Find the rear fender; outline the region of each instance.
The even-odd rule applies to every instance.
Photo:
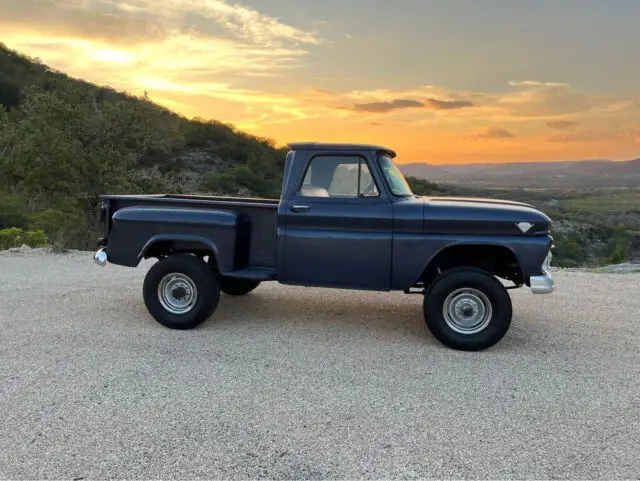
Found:
[[[107,252],[111,263],[127,266],[137,266],[143,258],[164,256],[179,252],[192,252],[197,254],[213,256],[220,272],[225,273],[244,267],[248,258],[248,243],[250,239],[250,226],[245,216],[232,211],[162,207],[134,206],[118,210],[113,216],[113,226],[108,239]]]

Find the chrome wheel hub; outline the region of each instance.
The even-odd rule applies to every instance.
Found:
[[[197,299],[197,289],[193,280],[184,274],[180,273],[172,273],[164,276],[158,285],[158,298],[164,309],[173,314],[184,314],[190,311],[193,307]]]
[[[492,317],[492,306],[487,296],[482,292],[473,288],[462,288],[454,291],[447,296],[443,305],[443,317],[448,326],[455,331],[462,334],[474,334],[479,332],[486,328],[490,322]]]

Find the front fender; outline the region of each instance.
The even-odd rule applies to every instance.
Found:
[[[392,282],[392,290],[405,290],[415,285],[431,262],[442,252],[446,249],[455,246],[473,245],[492,246],[499,246],[509,249],[514,255],[525,278],[540,274],[542,265],[552,244],[552,238],[548,236],[491,236],[429,235],[402,234],[394,236],[393,249]]]

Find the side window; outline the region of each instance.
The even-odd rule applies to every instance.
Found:
[[[311,160],[299,192],[302,197],[335,197],[342,198],[379,197],[379,191],[365,159],[358,156],[316,156]]]

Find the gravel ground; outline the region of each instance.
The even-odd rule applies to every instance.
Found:
[[[59,478],[292,478],[301,479],[348,478],[638,478],[640,474],[640,274],[556,273],[558,290],[550,296],[534,296],[527,290],[512,291],[515,319],[508,334],[497,346],[479,353],[456,352],[439,345],[428,332],[421,315],[421,297],[400,294],[293,288],[269,282],[244,298],[223,297],[218,312],[198,329],[179,333],[160,326],[147,314],[141,296],[142,279],[150,262],[137,269],[94,266],[90,253],[52,254],[36,251],[0,254],[0,477],[15,479]]]

